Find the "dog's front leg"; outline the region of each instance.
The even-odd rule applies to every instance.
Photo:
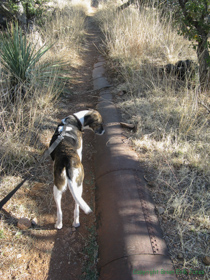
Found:
[[[56,203],[57,209],[57,220],[55,226],[55,228],[60,229],[61,229],[63,225],[62,224],[62,212],[61,205],[62,191],[60,190],[54,185],[53,191],[54,195],[54,199]]]

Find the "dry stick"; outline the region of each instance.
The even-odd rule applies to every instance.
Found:
[[[208,112],[209,113],[210,113],[210,109],[201,101],[199,101],[199,105],[200,103]]]
[[[171,185],[164,180],[160,179],[157,180],[164,182],[167,186],[168,186],[176,193],[178,193],[178,191],[174,189]]]

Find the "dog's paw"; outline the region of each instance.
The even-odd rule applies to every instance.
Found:
[[[89,214],[93,212],[89,207],[86,207],[84,210],[85,214]]]
[[[76,228],[80,226],[80,223],[76,223],[74,221],[72,225]]]
[[[58,222],[60,223],[56,222],[55,227],[55,228],[60,229],[61,229],[63,225],[62,226],[62,222]]]

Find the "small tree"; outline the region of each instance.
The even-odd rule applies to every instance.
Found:
[[[5,15],[8,21],[16,19],[24,28],[29,26],[28,25],[29,21],[34,19],[35,18],[36,18],[36,22],[38,22],[38,24],[42,24],[44,20],[43,16],[47,9],[47,5],[46,4],[50,1],[48,0],[8,0],[1,3],[0,4],[0,12]]]
[[[209,48],[208,35],[209,37],[210,23],[209,11],[210,1],[208,0],[171,0],[172,4],[178,8],[178,18],[181,23],[181,30],[182,34],[187,36],[193,43],[196,50],[199,64],[199,73],[201,89],[204,90],[209,88],[209,69],[210,63]]]
[[[181,33],[189,38],[194,44],[197,54],[199,65],[199,74],[201,89],[204,90],[209,87],[209,77],[210,73],[209,69],[210,63],[209,48],[209,44],[208,39],[210,27],[210,18],[209,14],[210,4],[210,0],[167,0],[167,3],[171,4],[173,10],[175,10],[176,18],[179,24],[181,24]],[[138,3],[140,5],[153,2],[149,0],[129,0],[122,5],[118,7],[118,11],[122,10],[134,3]]]

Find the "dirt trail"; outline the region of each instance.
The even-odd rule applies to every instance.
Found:
[[[74,203],[69,191],[65,192],[62,199],[63,219],[63,228],[55,231],[54,226],[56,215],[56,207],[53,198],[52,189],[53,191],[53,177],[52,162],[50,158],[45,161],[45,176],[43,177],[41,170],[38,176],[44,178],[39,178],[40,182],[45,182],[45,188],[43,183],[39,183],[31,189],[30,195],[37,199],[37,206],[43,214],[41,220],[38,220],[38,226],[27,231],[21,233],[30,237],[31,243],[30,256],[27,252],[20,260],[24,265],[12,275],[3,277],[3,279],[27,279],[40,280],[45,279],[52,280],[56,279],[71,280],[76,280],[86,276],[86,271],[83,270],[84,266],[91,263],[87,250],[93,250],[90,255],[97,257],[97,250],[93,247],[84,251],[84,248],[88,248],[90,242],[90,238],[92,238],[91,242],[96,243],[92,234],[95,223],[95,214],[85,215],[81,210],[80,221],[81,225],[78,229],[72,228]],[[94,21],[93,14],[87,17],[86,22],[86,33],[85,50],[81,57],[84,62],[80,68],[72,70],[74,83],[71,83],[69,90],[70,94],[63,96],[59,104],[59,113],[56,122],[70,114],[88,108],[95,108],[98,100],[97,94],[93,89],[92,74],[93,66],[99,54],[98,48],[101,42],[101,36],[100,31]],[[87,130],[83,135],[83,162],[85,173],[83,197],[93,210],[95,209],[95,186],[93,164],[93,158],[94,150],[93,145],[95,134]],[[93,265],[89,269],[94,273],[96,266],[92,260]],[[41,194],[39,189],[43,187]]]
[[[82,272],[82,268],[88,257],[82,251],[87,244],[87,238],[89,234],[88,228],[91,229],[95,222],[95,218],[94,214],[87,216],[81,211],[81,226],[77,230],[72,227],[74,203],[69,192],[66,192],[62,205],[64,217],[64,226],[62,230],[57,231],[54,235],[54,245],[51,256],[49,270],[47,279],[51,280],[55,279],[59,279],[62,274],[62,279],[79,279],[86,272]],[[91,92],[93,88],[92,81],[92,72],[93,66],[99,53],[96,47],[98,47],[101,41],[99,34],[100,32],[96,25],[92,16],[88,16],[86,20],[87,31],[86,40],[86,50],[83,55],[84,65],[78,72],[79,77],[78,82],[74,87],[77,92],[81,93],[77,95],[71,95],[62,102],[67,105],[63,109],[60,115],[63,119],[64,116],[83,109],[90,108],[95,108],[97,101],[97,95]],[[95,196],[94,191],[95,189],[93,163],[93,148],[94,134],[90,131],[85,131],[84,135],[83,158],[83,163],[85,172],[84,187],[84,192],[83,197],[93,210],[95,206]],[[53,206],[53,216],[56,210]]]

